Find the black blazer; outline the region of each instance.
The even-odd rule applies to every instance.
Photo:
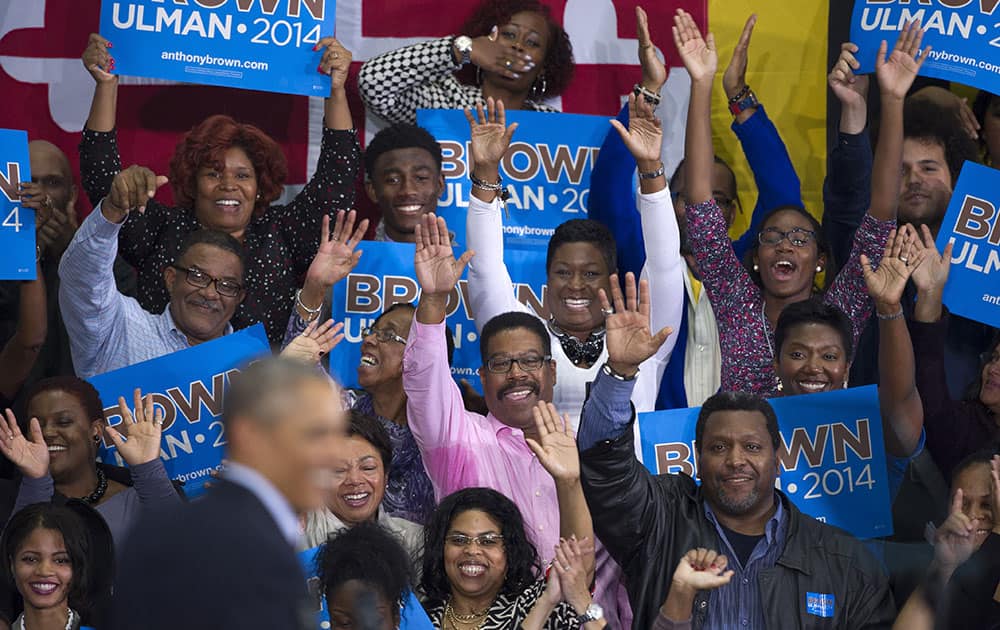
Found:
[[[247,488],[228,482],[218,482],[202,498],[169,511],[144,516],[132,531],[120,553],[110,628],[125,630],[227,629],[316,629],[316,605],[309,595],[304,575],[294,551],[263,504]]]

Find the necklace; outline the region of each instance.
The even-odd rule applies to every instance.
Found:
[[[108,486],[108,480],[103,470],[99,466],[96,470],[98,481],[96,488],[91,494],[80,498],[81,501],[90,505],[93,505],[100,501],[106,493]]]
[[[584,342],[562,330],[555,322],[551,316],[547,324],[550,332],[557,337],[565,354],[576,367],[582,364],[591,365],[598,360],[604,348],[604,340],[606,331],[603,325],[593,331]]]
[[[482,627],[486,619],[488,613],[488,609],[481,612],[474,612],[470,614],[459,614],[454,611],[450,600],[446,605],[445,612],[445,616],[455,629],[460,625],[465,626],[469,626],[473,625],[477,630]]]
[[[70,608],[68,608],[68,616],[66,624],[63,630],[72,630],[74,626],[74,622],[76,621],[76,613]],[[25,617],[23,612],[20,618],[20,630],[26,630]]]

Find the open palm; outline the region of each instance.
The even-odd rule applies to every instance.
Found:
[[[690,13],[678,9],[674,19],[673,33],[676,47],[681,58],[687,70],[693,81],[700,81],[712,78],[717,70],[718,58],[713,35],[709,33],[704,39]]]
[[[538,435],[538,439],[526,438],[526,442],[548,473],[555,479],[571,480],[580,478],[580,467],[578,449],[570,428],[568,418],[559,416],[557,409],[552,403],[539,402],[533,410],[535,424]]]
[[[500,163],[509,146],[517,124],[506,125],[505,109],[503,102],[489,97],[487,101],[485,111],[482,104],[477,104],[475,116],[469,109],[465,109],[465,115],[470,124],[471,142],[470,150],[473,165],[495,165]]]
[[[874,271],[868,257],[862,254],[861,259],[864,278],[869,294],[876,303],[891,305],[899,304],[907,282],[914,270],[923,261],[924,253],[913,248],[914,237],[908,225],[891,232],[887,241],[883,257],[878,268]]]
[[[4,422],[0,422],[0,452],[9,460],[16,465],[24,476],[37,479],[47,475],[50,459],[49,451],[42,434],[39,422],[36,417],[31,419],[29,425],[31,440],[27,439],[22,433],[12,410],[6,409]]]
[[[356,248],[363,238],[369,223],[368,219],[362,220],[355,230],[357,212],[353,210],[347,212],[340,211],[337,215],[331,239],[330,220],[329,216],[323,216],[320,245],[307,272],[307,278],[327,288],[331,287],[349,274],[359,262],[362,252]]]
[[[642,98],[637,98],[633,95],[629,95],[628,99],[629,115],[629,124],[627,129],[617,120],[613,119],[611,123],[620,135],[624,143],[637,162],[648,161],[656,161],[660,159],[663,133],[661,121],[654,115],[652,106]]]
[[[615,313],[605,316],[606,344],[610,363],[637,366],[656,353],[672,332],[669,326],[653,335],[650,329],[650,298],[648,284],[645,280],[640,281],[637,292],[634,275],[630,271],[626,276],[626,292],[624,298],[619,287],[617,273],[611,276],[610,283]],[[612,310],[607,295],[602,288],[599,293],[603,310]]]
[[[473,255],[471,251],[465,252],[460,259],[455,259],[450,241],[450,235],[444,218],[432,213],[422,216],[422,223],[416,226],[416,247],[414,261],[416,277],[423,293],[433,295],[447,294],[456,286],[466,265]]]
[[[140,389],[136,388],[134,394],[135,415],[131,412],[123,397],[119,397],[119,411],[123,421],[116,427],[106,427],[106,432],[121,456],[129,466],[135,466],[153,461],[160,455],[160,443],[164,418],[162,409],[155,406],[152,395],[142,396]]]
[[[930,45],[921,53],[920,46],[923,34],[919,20],[908,23],[901,32],[893,49],[886,58],[886,44],[883,40],[876,58],[876,74],[881,91],[903,100],[906,95],[930,50]]]
[[[924,251],[923,260],[913,269],[912,278],[919,292],[928,292],[942,289],[948,280],[951,264],[953,243],[948,243],[943,253],[938,253],[934,239],[928,227],[925,225],[921,227],[921,235],[914,243],[914,251]]]

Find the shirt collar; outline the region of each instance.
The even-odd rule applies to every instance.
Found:
[[[185,333],[178,328],[172,317],[171,308],[171,304],[169,301],[161,316],[164,327],[168,333],[184,343],[187,346],[191,346]],[[226,326],[223,332],[223,336],[231,334],[234,332],[231,322],[227,322]]]
[[[772,545],[779,538],[779,530],[784,522],[787,520],[787,510],[783,507],[783,503],[780,495],[775,492],[774,499],[777,506],[775,512],[765,525],[764,534],[768,545]],[[723,530],[708,502],[703,500],[704,509],[706,516],[715,526],[720,535],[724,536]]]
[[[225,467],[224,478],[229,481],[245,488],[257,497],[268,511],[277,524],[284,538],[294,547],[298,547],[302,534],[299,519],[286,498],[281,493],[267,478],[251,467],[234,462],[228,462]]]

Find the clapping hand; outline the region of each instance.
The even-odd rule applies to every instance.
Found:
[[[642,98],[637,98],[633,95],[628,95],[629,125],[627,129],[616,119],[611,119],[611,124],[621,136],[622,140],[640,166],[640,171],[654,170],[641,165],[652,163],[658,163],[660,159],[663,133],[661,121],[657,118],[653,111],[653,107]]]
[[[886,58],[887,45],[885,40],[882,41],[876,58],[876,74],[882,93],[900,100],[904,99],[932,47],[928,46],[921,52],[920,46],[924,32],[920,27],[920,20],[915,20],[907,24],[901,32],[892,51]]]
[[[734,574],[734,570],[726,570],[728,563],[727,557],[714,550],[702,548],[697,548],[688,551],[681,559],[673,575],[671,588],[686,588],[694,591],[713,590],[729,583]]]
[[[322,218],[321,237],[319,247],[306,273],[306,284],[314,284],[318,286],[317,290],[324,296],[330,288],[349,274],[359,262],[363,251],[355,249],[363,239],[370,222],[366,218],[355,228],[357,214],[355,210],[347,212],[341,211],[337,213],[332,236],[330,229],[330,218],[328,214]]]
[[[508,149],[514,132],[518,126],[517,122],[506,126],[505,108],[503,102],[489,97],[486,102],[486,108],[485,112],[481,103],[476,105],[476,114],[465,108],[465,115],[470,124],[471,140],[471,146],[470,150],[473,168],[479,167],[491,169],[496,168]]]
[[[280,353],[281,357],[308,364],[318,364],[321,358],[332,350],[344,337],[342,331],[344,323],[336,323],[331,319],[321,324],[317,321],[311,322],[302,333],[293,339]]]
[[[913,281],[919,292],[924,293],[942,291],[948,279],[951,265],[953,243],[949,242],[946,246],[943,253],[938,253],[933,236],[927,226],[923,224],[919,237],[915,239],[913,246],[915,250],[923,252],[922,262],[914,268],[912,275]]]
[[[353,58],[352,53],[348,50],[334,37],[326,37],[319,40],[312,50],[316,51],[325,49],[319,65],[317,71],[331,76],[331,92],[343,90],[346,83]]]
[[[160,455],[160,443],[164,418],[163,410],[155,405],[152,395],[142,396],[140,389],[136,387],[134,394],[135,415],[130,411],[124,397],[119,397],[119,409],[122,422],[116,426],[122,430],[109,426],[104,427],[106,433],[122,457],[129,466],[135,466],[153,461]]]
[[[713,34],[709,32],[704,39],[691,14],[679,8],[674,19],[672,30],[676,47],[681,58],[693,82],[699,82],[712,81],[718,65],[718,57]]]
[[[727,98],[734,98],[746,85],[746,72],[748,64],[748,55],[751,36],[757,20],[756,14],[751,14],[745,24],[739,40],[734,50],[732,58],[723,75],[722,84]]]
[[[554,404],[540,401],[532,410],[538,438],[525,437],[525,441],[547,472],[556,480],[569,481],[578,480],[580,476],[579,452],[570,425],[568,417],[564,414],[561,418]]]
[[[887,241],[883,257],[876,271],[872,269],[871,261],[863,253],[860,258],[865,282],[869,293],[876,305],[897,313],[907,281],[913,272],[923,261],[926,254],[924,249],[917,250],[912,246],[917,236],[910,225],[906,225],[891,232]]]
[[[422,216],[422,223],[417,224],[415,230],[416,245],[414,263],[416,277],[424,295],[435,296],[447,296],[459,281],[465,267],[474,255],[473,251],[466,251],[459,259],[455,259],[451,244],[451,239],[445,219],[430,213]]]
[[[48,447],[43,437],[38,419],[33,417],[29,423],[30,441],[23,435],[12,410],[8,408],[5,412],[5,422],[0,422],[0,452],[9,460],[14,463],[25,477],[36,479],[43,477],[48,473],[50,458]]]
[[[82,60],[84,66],[97,83],[117,82],[119,76],[112,74],[115,68],[115,61],[108,51],[113,46],[110,42],[99,34],[93,33],[89,37],[88,44],[83,53]]]
[[[154,197],[157,189],[169,181],[166,176],[158,176],[150,169],[136,165],[132,165],[115,176],[109,193],[101,203],[101,208],[104,215],[108,220],[117,223],[122,222],[131,210],[137,208],[140,213],[144,212],[147,202]]]
[[[860,68],[860,63],[855,56],[859,52],[859,47],[855,43],[848,42],[841,44],[841,53],[828,76],[828,84],[840,102],[846,106],[865,106],[869,87],[869,75],[855,75],[855,71]]]
[[[610,278],[611,302],[603,289],[599,289],[599,297],[605,315],[606,339],[609,367],[617,373],[624,376],[632,376],[637,370],[639,365],[657,352],[673,331],[667,326],[653,335],[650,329],[650,294],[647,280],[640,280],[637,292],[634,273],[630,272],[626,276],[626,292],[623,298],[617,274],[612,274]]]

